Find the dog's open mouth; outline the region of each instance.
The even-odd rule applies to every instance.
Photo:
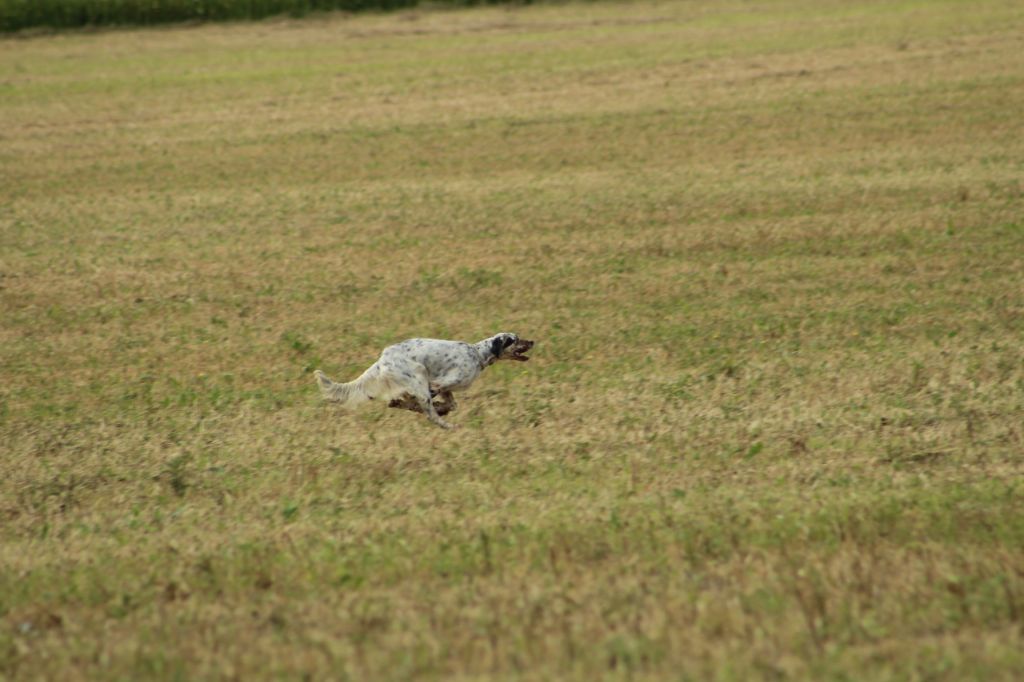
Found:
[[[525,354],[533,347],[534,343],[532,340],[518,339],[506,352],[506,358],[517,361],[528,361],[529,357]]]

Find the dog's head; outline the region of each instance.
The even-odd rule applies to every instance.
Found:
[[[490,338],[490,349],[494,357],[494,361],[501,360],[527,361],[530,358],[525,354],[534,346],[534,341],[522,339],[517,335],[513,333],[501,333]]]

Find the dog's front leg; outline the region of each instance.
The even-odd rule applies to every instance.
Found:
[[[442,391],[432,397],[440,397],[441,399],[433,404],[438,415],[442,417],[452,412],[457,408],[457,404],[451,391]],[[410,394],[405,394],[399,398],[394,399],[389,402],[388,407],[400,409],[404,409],[423,414],[423,410],[414,397]]]
[[[419,404],[410,394],[406,393],[399,398],[394,399],[389,402],[388,406],[392,408],[404,409],[419,413],[422,413],[423,411]]]
[[[456,428],[455,425],[449,423],[442,419],[435,408],[433,402],[428,398],[417,398],[420,407],[430,421],[439,426],[446,429],[452,429]]]
[[[457,408],[457,404],[451,391],[444,390],[439,393],[441,400],[435,404],[435,408],[439,416],[444,416],[452,412]]]
[[[441,415],[447,414],[450,410],[447,403],[443,403],[439,405],[440,409],[436,408],[431,401],[419,399],[409,394],[405,394],[400,398],[391,400],[388,406],[393,408],[406,409],[418,413],[425,414],[430,421],[446,429],[452,429],[457,427],[441,419]]]

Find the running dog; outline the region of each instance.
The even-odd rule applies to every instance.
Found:
[[[377,361],[355,380],[347,383],[334,382],[318,369],[313,373],[324,399],[341,403],[345,407],[354,407],[371,400],[388,400],[390,407],[401,408],[423,413],[433,423],[445,429],[454,427],[442,418],[456,408],[453,392],[467,389],[485,368],[499,360],[528,361],[526,354],[535,344],[512,333],[500,333],[473,344],[459,341],[415,338],[385,348]],[[440,402],[434,403],[434,397],[440,397]]]

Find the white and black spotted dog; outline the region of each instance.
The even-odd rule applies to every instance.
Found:
[[[499,360],[525,361],[529,359],[525,354],[534,345],[533,341],[525,340],[512,333],[500,333],[474,344],[459,341],[415,338],[385,348],[377,361],[355,380],[347,383],[334,382],[317,369],[314,374],[324,399],[341,403],[346,407],[353,407],[370,400],[389,400],[389,407],[402,408],[424,413],[430,421],[444,428],[454,428],[441,418],[456,408],[453,392],[467,389],[486,367]],[[435,397],[441,398],[437,404],[432,401]]]

